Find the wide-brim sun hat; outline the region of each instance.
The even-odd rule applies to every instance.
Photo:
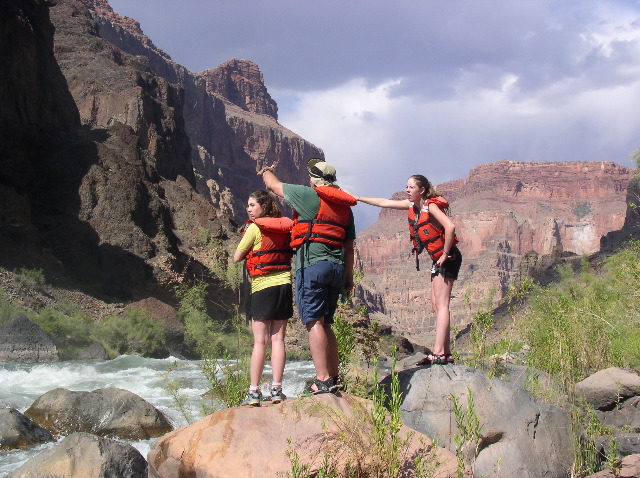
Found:
[[[307,166],[308,173],[311,178],[315,178],[322,179],[330,183],[336,182],[336,171],[335,167],[331,164],[322,159],[317,158],[313,158],[308,161]]]

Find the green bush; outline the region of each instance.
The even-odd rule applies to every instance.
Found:
[[[221,400],[226,407],[232,407],[239,406],[243,399],[250,385],[250,364],[248,356],[244,354],[237,359],[233,359],[227,353],[224,359],[206,357],[202,363],[201,368],[209,384],[208,392],[211,397]]]
[[[0,326],[8,322],[17,316],[22,314],[26,315],[26,311],[22,307],[12,304],[8,301],[6,296],[4,292],[0,289]]]
[[[46,280],[43,269],[33,269],[21,268],[19,272],[16,274],[14,279],[18,288],[24,291],[29,290],[42,291],[46,284]]]
[[[354,358],[356,342],[356,336],[353,325],[340,314],[336,314],[333,328],[336,338],[340,375],[344,378],[348,373],[351,362]]]
[[[129,311],[123,316],[106,316],[98,322],[94,335],[105,347],[109,351],[110,355],[133,354],[152,357],[164,357],[167,353],[164,328],[156,320],[149,318],[144,310],[135,309]]]
[[[44,308],[40,313],[31,318],[42,329],[51,336],[58,350],[59,354],[62,359],[71,359],[77,357],[77,351],[93,342],[92,334],[93,322],[91,318],[77,310],[67,304],[61,304]]]

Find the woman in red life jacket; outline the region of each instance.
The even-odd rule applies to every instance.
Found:
[[[447,214],[448,202],[442,197],[437,195],[431,183],[423,175],[413,175],[407,181],[406,190],[407,200],[396,200],[380,198],[355,197],[358,201],[379,207],[408,210],[409,228],[411,238],[416,256],[416,266],[419,271],[418,255],[426,249],[433,262],[431,269],[431,303],[436,316],[436,333],[435,344],[431,353],[417,365],[454,363],[450,348],[450,301],[452,288],[461,266],[462,256],[456,245],[455,226]]]
[[[286,398],[282,391],[282,381],[286,358],[284,341],[288,319],[293,316],[292,299],[291,262],[294,251],[290,248],[292,220],[282,216],[274,196],[262,189],[249,195],[247,209],[249,219],[243,233],[243,237],[234,254],[234,261],[239,262],[244,260],[251,280],[251,299],[250,310],[254,340],[251,362],[250,378],[251,384],[243,405],[261,406],[262,396],[260,381],[264,368],[267,346],[271,343],[271,360],[273,379],[271,389],[271,401],[277,404]]]

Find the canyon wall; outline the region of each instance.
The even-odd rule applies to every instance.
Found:
[[[0,77],[2,122],[0,149],[0,262],[7,268],[27,267],[46,268],[49,281],[73,277],[76,286],[102,297],[130,298],[168,290],[163,288],[173,277],[175,264],[182,270],[185,263],[200,274],[204,269],[192,252],[198,247],[197,231],[204,230],[212,237],[223,237],[235,230],[235,224],[217,212],[193,187],[195,181],[190,156],[191,151],[182,114],[184,97],[182,89],[154,76],[139,58],[126,55],[95,35],[96,25],[85,6],[77,2],[59,1],[55,7],[45,0],[9,0],[2,3],[2,44],[12,46],[1,51],[0,60],[9,74]]]
[[[195,188],[219,210],[241,222],[246,218],[245,207],[247,197],[252,192],[263,187],[261,179],[255,173],[265,165],[275,164],[277,173],[282,180],[297,183],[308,183],[305,166],[307,160],[312,157],[324,157],[321,150],[277,122],[277,106],[267,91],[262,74],[256,64],[248,60],[231,59],[218,66],[196,74],[175,62],[143,34],[138,21],[116,14],[105,0],[63,0],[62,4],[74,5],[76,9],[81,4],[88,8],[94,22],[92,34],[108,43],[110,48],[120,51],[120,56],[131,56],[130,63],[137,61],[152,74],[155,81],[180,90],[184,128],[190,145],[191,163],[195,177]],[[98,124],[107,124],[114,119],[133,125],[141,120],[131,117],[129,101],[137,101],[137,96],[120,82],[127,82],[127,75],[118,74],[119,81],[110,81],[111,75],[103,67],[87,69],[83,64],[82,71],[105,79],[99,89],[87,87],[84,79],[77,89],[70,83],[83,120]],[[63,71],[67,77],[86,76],[72,74],[77,62],[64,61],[70,56],[67,51],[56,49],[56,55],[64,65]],[[71,21],[68,16],[54,14],[54,20],[61,36],[65,35]],[[85,47],[79,46],[75,55],[81,54]],[[82,63],[92,63],[94,59],[88,58]],[[147,115],[138,109],[138,117]],[[129,73],[129,77],[134,77],[139,73]]]
[[[478,308],[496,304],[503,297],[512,283],[519,278],[522,257],[534,250],[533,256],[574,253],[580,255],[599,251],[601,237],[624,226],[627,209],[626,194],[631,171],[612,162],[564,162],[542,163],[503,161],[474,167],[467,178],[441,184],[436,189],[450,201],[452,216],[460,242],[459,246],[464,258],[459,280],[455,283],[452,300],[452,326],[463,328]],[[378,222],[359,234],[357,240],[358,260],[365,272],[361,297],[373,312],[379,312],[379,320],[415,338],[432,334],[435,323],[431,310],[429,268],[432,261],[425,255],[421,256],[421,272],[416,271],[410,245],[405,211],[381,210]],[[394,197],[403,198],[405,192],[398,192]]]
[[[40,267],[48,259],[56,270],[73,278],[80,287],[94,294],[123,300],[153,295],[170,301],[175,284],[185,274],[216,281],[209,266],[218,260],[207,246],[210,239],[237,241],[238,223],[244,222],[246,196],[263,185],[255,172],[265,164],[276,164],[280,177],[293,182],[308,181],[303,163],[311,156],[322,156],[322,151],[277,123],[277,106],[269,96],[257,65],[246,60],[233,60],[200,75],[190,72],[152,44],[136,21],[115,14],[105,0],[60,0],[56,2],[8,0],[2,4],[3,45],[10,45],[0,56],[6,75],[0,80],[2,133],[0,169],[0,260],[5,267]]]

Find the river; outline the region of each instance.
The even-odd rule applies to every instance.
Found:
[[[186,406],[193,417],[201,418],[202,395],[207,389],[207,381],[201,370],[199,361],[179,360],[174,358],[152,359],[135,356],[120,356],[113,360],[105,361],[66,361],[54,363],[26,364],[0,363],[0,407],[11,407],[23,413],[41,395],[56,388],[64,388],[75,391],[90,391],[106,387],[114,387],[128,390],[142,397],[164,413],[175,428],[187,425],[187,421],[174,405],[173,400],[164,387],[168,378],[179,382],[181,386],[180,393],[187,398]],[[288,397],[297,397],[302,391],[306,380],[314,375],[313,363],[309,361],[287,362],[283,390]],[[4,477],[31,457],[44,450],[53,447],[56,443],[50,443],[24,450],[0,451],[0,477]],[[145,458],[156,439],[139,441],[126,441],[138,449]],[[268,363],[265,367],[265,380],[271,376]]]

